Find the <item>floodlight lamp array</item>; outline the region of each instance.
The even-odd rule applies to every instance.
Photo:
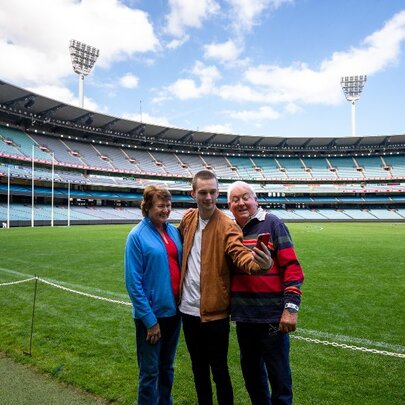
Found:
[[[73,67],[74,72],[81,75],[88,75],[93,67],[99,55],[99,49],[96,48],[76,40],[70,40],[70,44],[69,49]]]
[[[341,86],[347,100],[353,102],[359,99],[362,91],[367,80],[367,75],[359,75],[357,76],[346,76],[341,78]]]

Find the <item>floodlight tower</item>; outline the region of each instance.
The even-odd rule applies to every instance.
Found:
[[[79,95],[80,107],[84,107],[84,94],[83,90],[84,84],[84,76],[88,75],[93,67],[99,55],[99,49],[85,44],[80,42],[76,40],[70,40],[70,44],[69,49],[72,62],[73,69],[75,73],[79,74]]]
[[[360,75],[358,76],[346,76],[341,78],[341,86],[347,100],[351,102],[352,106],[351,111],[352,109],[352,136],[355,136],[355,102],[359,99],[365,83],[367,80],[367,75]]]

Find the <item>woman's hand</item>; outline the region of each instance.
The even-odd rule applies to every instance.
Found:
[[[147,333],[146,340],[147,341],[151,344],[156,344],[161,337],[161,333],[159,324],[157,322],[155,325],[150,328],[147,329]]]

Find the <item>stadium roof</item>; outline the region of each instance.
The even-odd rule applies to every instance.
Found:
[[[381,135],[361,137],[270,137],[224,134],[167,127],[119,118],[87,110],[45,97],[15,86],[0,80],[0,121],[22,127],[28,131],[37,129],[49,131],[50,127],[59,132],[73,133],[77,136],[84,138],[90,136],[109,137],[123,140],[144,142],[146,144],[158,143],[180,147],[188,146],[194,149],[219,149],[251,151],[264,151],[273,150],[299,152],[321,150],[333,151],[357,149],[383,150],[388,149],[405,149],[405,134],[395,135]]]

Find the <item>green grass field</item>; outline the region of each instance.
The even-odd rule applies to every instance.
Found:
[[[296,335],[310,340],[292,339],[291,362],[293,371],[295,404],[405,404],[405,358],[349,349],[354,346],[401,354],[405,354],[405,315],[404,306],[405,266],[405,224],[373,223],[311,223],[307,224],[288,224],[305,273],[304,294]],[[82,389],[108,401],[123,404],[135,403],[137,380],[134,328],[129,306],[82,296],[38,282],[32,352],[32,356],[23,355],[23,351],[29,351],[33,297],[35,281],[0,287],[0,352],[45,373],[55,379]],[[123,279],[123,254],[126,236],[132,225],[40,228],[14,228],[0,230],[0,284],[27,279],[35,275],[71,289],[119,301],[128,301]],[[176,372],[173,396],[175,404],[195,404],[195,396],[189,359],[185,344],[181,338],[176,359]],[[237,404],[249,403],[239,368],[238,351],[235,332],[232,328],[229,361]],[[337,345],[324,345],[315,341],[334,341]]]

